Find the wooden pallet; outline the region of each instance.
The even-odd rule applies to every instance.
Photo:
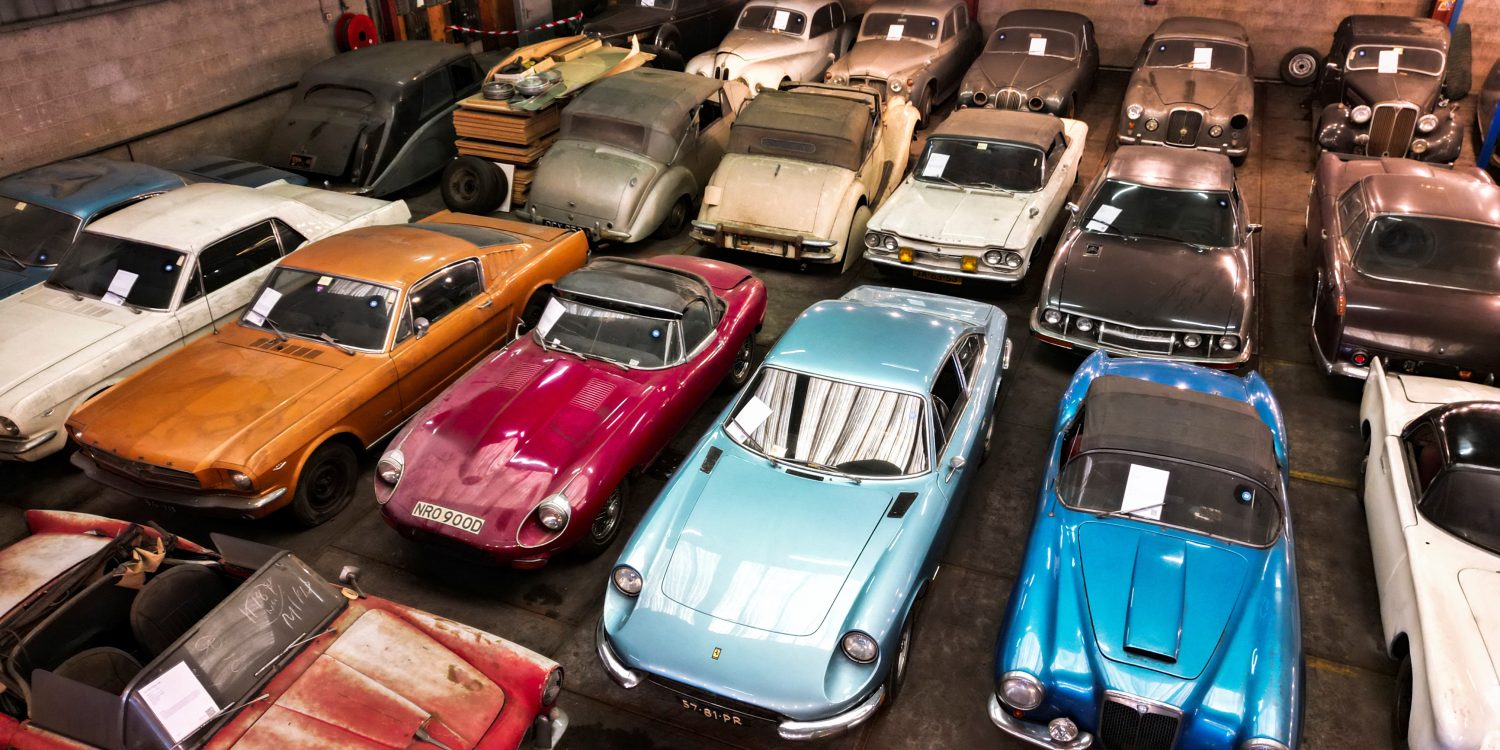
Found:
[[[457,140],[458,153],[465,155],[472,155],[518,165],[530,165],[536,163],[547,150],[555,139],[555,135],[551,135],[525,146],[513,146],[486,141],[461,138]]]
[[[560,108],[553,107],[536,112],[530,112],[490,106],[470,106],[470,100],[465,100],[454,113],[453,120],[457,136],[462,139],[485,140],[512,145],[528,145],[557,132],[560,125]],[[506,104],[482,99],[483,105]]]

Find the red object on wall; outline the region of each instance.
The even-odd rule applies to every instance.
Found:
[[[1431,14],[1431,18],[1447,23],[1451,21],[1452,14],[1455,4],[1454,0],[1434,0]]]
[[[336,23],[335,30],[335,41],[339,51],[345,51],[362,48],[376,44],[380,41],[375,23],[371,17],[367,15],[346,12],[340,16]]]

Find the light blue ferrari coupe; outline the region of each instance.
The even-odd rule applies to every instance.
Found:
[[[990,305],[933,294],[862,286],[839,299],[821,302],[804,311],[769,353],[755,377],[690,453],[637,528],[612,572],[596,640],[597,651],[613,680],[630,689],[647,680],[675,694],[683,709],[715,722],[772,727],[786,740],[829,737],[867,720],[899,690],[908,659],[914,606],[934,576],[966,487],[988,448],[1007,347],[1005,313]]]

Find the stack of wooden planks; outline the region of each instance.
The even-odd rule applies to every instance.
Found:
[[[560,107],[554,105],[538,111],[528,111],[511,108],[508,102],[487,100],[477,94],[461,102],[454,114],[454,124],[458,139],[456,143],[459,154],[515,165],[515,173],[512,185],[512,203],[518,206],[524,203],[529,185],[537,163],[555,139],[560,123]]]

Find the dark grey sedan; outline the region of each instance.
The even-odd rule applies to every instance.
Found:
[[[1255,244],[1260,226],[1249,223],[1229,159],[1218,153],[1122,145],[1085,195],[1082,208],[1070,205],[1072,216],[1049,266],[1040,301],[1031,318],[1031,328],[1041,340],[1067,348],[1100,349],[1123,355],[1193,362],[1229,369],[1244,363],[1251,355],[1255,315]]]
[[[1044,112],[1065,117],[1075,117],[1080,96],[1091,90],[1097,72],[1099,57],[1092,20],[1081,14],[1060,10],[1029,9],[1012,11],[1003,15],[978,58],[969,69],[960,87],[959,104],[963,106]]]
[[[1165,145],[1181,148],[1221,152],[1239,162],[1249,153],[1255,103],[1252,58],[1247,31],[1235,22],[1211,18],[1179,17],[1165,20],[1141,47],[1122,106],[1118,135],[1119,144]]]

